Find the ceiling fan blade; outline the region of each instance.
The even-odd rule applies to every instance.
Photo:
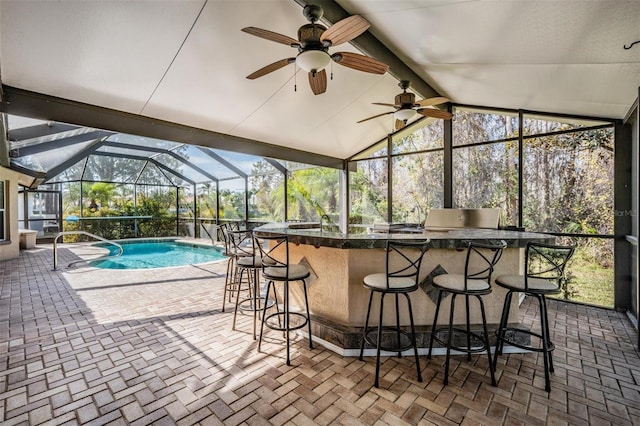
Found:
[[[254,72],[245,78],[252,80],[261,77],[265,75],[281,68],[291,63],[295,63],[295,58],[287,58],[275,62],[264,67]]]
[[[330,56],[338,64],[360,71],[377,74],[384,74],[388,69],[388,65],[370,57],[359,54],[348,52],[339,52]]]
[[[308,75],[310,86],[315,96],[324,93],[327,87],[327,79],[325,69],[315,73],[309,72]]]
[[[290,46],[299,46],[300,44],[297,40],[288,36],[267,30],[255,27],[246,27],[241,29],[242,31],[249,34],[272,41]]]
[[[399,130],[405,127],[407,121],[403,120],[396,119],[395,122],[395,129],[398,130]]]
[[[449,102],[449,99],[445,97],[431,97],[433,98],[429,98],[421,100],[417,102],[416,101],[416,105],[421,106],[430,106],[437,105]]]
[[[431,108],[425,108],[423,109],[418,109],[417,112],[422,115],[424,116],[436,118],[443,119],[447,120],[452,118],[452,114],[448,112],[435,109]]]
[[[396,108],[400,108],[400,105],[396,105],[387,103],[379,103],[375,102],[371,104],[375,105],[386,106]]]
[[[367,30],[370,26],[369,22],[357,14],[341,20],[330,27],[325,31],[323,33],[320,38],[321,41],[330,41],[332,46],[335,46],[352,40]]]
[[[361,120],[356,123],[360,123],[373,119],[386,115],[392,114],[396,111],[390,111],[392,112],[387,112],[375,115]]]

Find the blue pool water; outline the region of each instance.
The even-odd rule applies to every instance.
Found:
[[[158,268],[205,263],[220,260],[225,258],[220,248],[170,241],[148,241],[144,242],[122,242],[123,252],[121,256],[103,260],[91,262],[93,267],[108,269],[141,269]],[[99,245],[109,249],[111,255],[117,254],[118,247]]]

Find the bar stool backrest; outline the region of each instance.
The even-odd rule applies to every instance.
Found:
[[[228,256],[231,255],[232,251],[232,247],[229,234],[229,225],[226,223],[224,223],[220,225],[219,230],[224,242],[225,252],[224,254]]]
[[[387,252],[386,261],[386,273],[387,277],[386,282],[387,289],[391,289],[390,279],[397,278],[411,278],[415,280],[414,286],[417,287],[421,265],[424,256],[428,249],[429,240],[423,241],[414,241],[408,242],[387,240],[386,248]],[[393,267],[390,263],[395,260]]]
[[[465,291],[469,290],[469,280],[481,280],[490,284],[494,268],[500,259],[503,251],[506,246],[506,241],[484,243],[478,242],[469,242],[465,264]]]
[[[253,239],[255,247],[259,250],[262,261],[263,272],[265,268],[285,268],[285,276],[289,276],[289,253],[288,236],[261,236],[259,237],[254,235]],[[284,261],[274,256],[280,251],[281,247],[284,247]],[[281,258],[281,255],[277,256]]]
[[[230,230],[228,232],[229,238],[235,254],[239,256],[254,256],[255,250],[252,234],[253,235],[252,231],[248,230]]]
[[[247,221],[245,220],[234,220],[226,223],[229,229],[233,231],[237,231],[247,229]]]
[[[565,275],[565,267],[575,252],[575,247],[531,242],[527,244],[525,264],[525,292],[529,287],[529,279],[542,279],[554,283],[559,290]]]

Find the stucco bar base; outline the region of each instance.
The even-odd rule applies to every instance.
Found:
[[[312,316],[312,332],[315,337],[321,339],[336,351],[346,355],[354,355],[360,347],[370,292],[362,286],[365,275],[385,271],[386,251],[382,248],[351,249],[313,246],[305,244],[290,244],[290,256],[293,263],[303,262],[310,266],[312,273],[308,287],[310,309]],[[430,295],[421,287],[410,295],[417,329],[417,339],[419,348],[428,348],[435,309],[435,291]],[[421,270],[421,282],[438,266],[451,273],[463,273],[466,251],[461,249],[430,248],[424,259]],[[495,285],[490,295],[483,296],[491,338],[499,323],[505,291]],[[522,272],[524,249],[516,247],[505,249],[502,257],[495,270],[494,277],[503,274],[512,274]],[[477,299],[470,297],[472,328],[479,332],[481,328],[481,316]],[[394,296],[386,296],[384,325],[395,325]],[[293,306],[304,307],[304,296],[300,286],[292,283],[290,287],[290,299]],[[410,325],[405,297],[400,296],[400,319],[403,326]],[[446,298],[440,309],[438,328],[447,323],[449,316],[449,304]],[[464,323],[464,299],[459,297],[454,318],[456,324]],[[379,300],[375,295],[371,324],[377,324]],[[518,319],[518,305],[515,299],[510,310],[510,321]]]

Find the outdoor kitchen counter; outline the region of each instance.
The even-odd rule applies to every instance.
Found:
[[[376,272],[384,272],[386,255],[386,240],[430,240],[430,247],[423,261],[420,275],[421,289],[411,293],[415,322],[418,327],[419,346],[424,347],[428,344],[428,335],[435,311],[435,295],[428,278],[439,272],[463,273],[466,253],[465,248],[468,241],[504,240],[508,245],[495,269],[494,275],[523,273],[524,264],[524,248],[529,241],[551,243],[556,239],[553,235],[503,230],[475,229],[459,229],[432,231],[409,229],[404,233],[347,234],[300,228],[309,225],[294,223],[273,223],[258,227],[254,231],[257,236],[288,235],[290,243],[290,258],[293,263],[303,263],[308,265],[312,272],[309,282],[309,301],[313,322],[313,335],[334,345],[333,349],[346,355],[359,348],[361,328],[364,324],[369,293],[362,285],[364,276]],[[505,292],[494,285],[493,293],[484,297],[488,323],[496,325],[499,321]],[[298,306],[303,306],[303,295],[296,284],[289,287],[291,301]],[[473,300],[471,304],[471,322],[477,324],[481,323],[477,302]],[[514,299],[510,316],[512,322],[518,320],[518,304]],[[442,305],[440,315],[441,322],[449,317],[448,303]],[[401,303],[401,322],[408,325],[405,304]],[[390,324],[395,321],[393,309],[388,311],[384,324]],[[462,323],[464,309],[456,310],[455,323]]]
[[[295,244],[304,244],[319,247],[327,247],[343,249],[358,249],[385,248],[387,240],[419,240],[430,239],[430,248],[445,249],[452,249],[465,248],[468,241],[504,240],[508,247],[524,248],[529,241],[553,243],[555,237],[547,234],[502,230],[467,228],[444,228],[429,230],[414,228],[401,228],[388,233],[381,232],[373,233],[343,233],[323,231],[319,228],[317,223],[283,223],[270,223],[259,227],[254,230],[258,235],[289,235],[289,241]]]

